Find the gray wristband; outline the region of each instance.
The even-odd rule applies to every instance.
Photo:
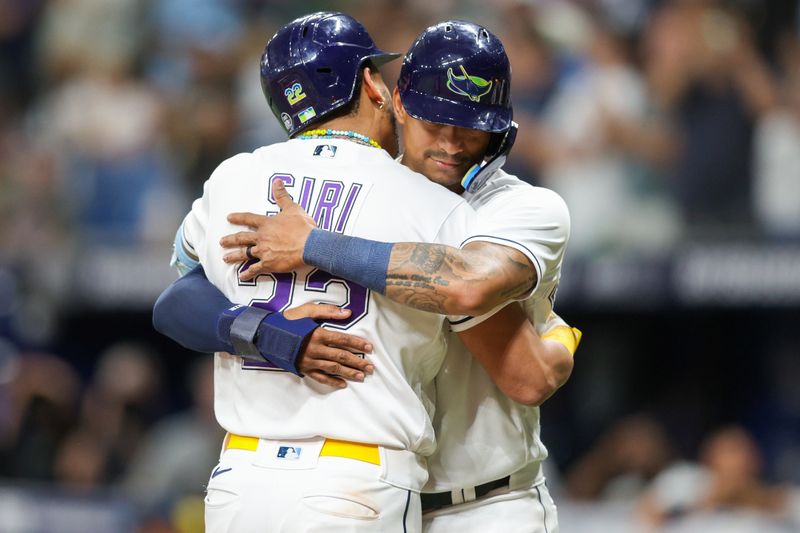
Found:
[[[386,290],[387,273],[393,244],[370,240],[317,229],[313,229],[304,246],[303,260],[308,265],[320,268],[334,275],[357,283],[376,292],[384,294]]]
[[[234,319],[230,329],[230,340],[236,353],[241,356],[263,360],[259,351],[254,342],[255,337],[264,318],[271,314],[271,312],[257,307],[248,307]]]

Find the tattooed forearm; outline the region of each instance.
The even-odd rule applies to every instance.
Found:
[[[421,310],[439,314],[443,314],[442,310],[445,306],[444,297],[433,292],[429,292],[421,289],[425,289],[427,287],[416,286],[401,288],[395,286],[393,290],[395,295],[392,299],[404,304],[415,308]]]
[[[406,282],[416,282],[431,285],[437,285],[446,286],[450,283],[448,280],[438,277],[429,276],[414,274],[409,276],[399,272],[392,275],[390,281],[394,284],[402,285]]]
[[[417,267],[423,272],[429,274],[433,274],[440,270],[446,258],[446,247],[439,245],[413,245],[411,248],[409,262]]]
[[[427,311],[443,314],[481,314],[508,300],[523,294],[532,288],[536,281],[536,272],[526,258],[514,249],[489,243],[473,243],[463,250],[441,245],[418,243],[398,243],[393,248],[387,273],[386,296],[397,302]]]

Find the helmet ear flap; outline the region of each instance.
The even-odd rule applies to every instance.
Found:
[[[516,139],[516,135],[518,127],[517,123],[512,120],[508,129],[504,131],[492,133],[490,139],[485,155],[485,159],[492,158],[504,152],[507,154],[511,149]]]
[[[494,156],[499,152],[502,147],[507,132],[501,132],[491,133],[489,144],[488,144],[485,157],[490,158]]]
[[[505,132],[494,134],[501,138],[494,153],[487,153],[483,162],[472,167],[463,178],[461,183],[463,188],[470,193],[475,193],[482,187],[495,172],[503,166],[512,147],[515,141],[518,125],[512,121],[509,129]]]

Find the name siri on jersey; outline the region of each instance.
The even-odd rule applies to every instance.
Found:
[[[278,179],[282,180],[286,188],[295,201],[313,218],[320,229],[342,233],[346,227],[359,195],[365,187],[359,183],[351,183],[345,194],[345,185],[342,181],[330,180],[322,180],[318,187],[318,179],[311,177],[303,177],[299,187],[299,200],[296,196],[298,192],[295,188],[296,179],[292,174],[275,173],[268,179],[271,192],[273,182]],[[270,192],[269,203],[277,206],[274,198]],[[273,215],[278,212],[277,208],[267,212],[267,215]],[[333,150],[335,154],[336,147],[332,145]]]

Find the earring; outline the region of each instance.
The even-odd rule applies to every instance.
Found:
[[[379,103],[378,108],[379,110],[383,110],[385,103],[385,101],[381,100]]]

